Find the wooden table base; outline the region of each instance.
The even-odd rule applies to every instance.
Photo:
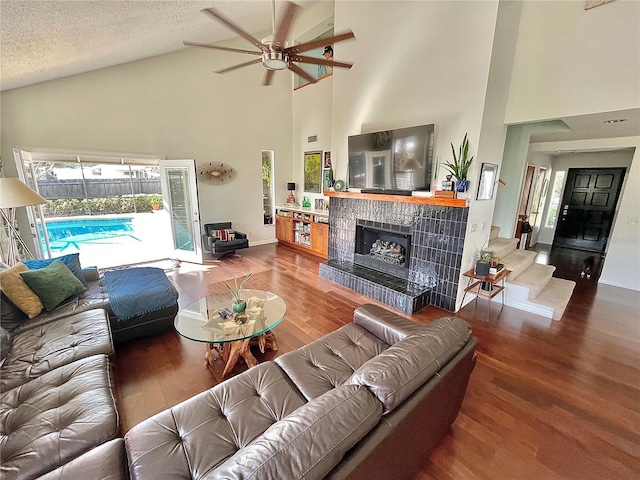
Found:
[[[262,354],[268,348],[274,351],[278,350],[277,340],[272,331],[268,331],[256,338],[246,339],[238,341],[224,343],[210,344],[206,344],[204,358],[206,365],[213,366],[215,360],[220,358],[226,363],[222,375],[223,379],[227,375],[242,358],[249,368],[256,366],[259,362],[252,354],[250,348],[250,344],[257,344]]]

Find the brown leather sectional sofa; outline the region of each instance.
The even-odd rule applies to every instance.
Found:
[[[459,411],[475,361],[475,340],[467,323],[455,317],[447,317],[422,326],[374,305],[364,305],[356,310],[352,322],[310,344],[276,358],[274,362],[265,362],[137,425],[124,435],[131,478],[135,480],[201,478],[248,479],[392,479],[410,478],[446,433]]]
[[[1,368],[9,373],[0,393],[0,453],[2,457],[2,479],[133,479],[234,478],[275,479],[410,478],[444,436],[458,414],[475,361],[475,339],[466,323],[450,316],[422,326],[377,306],[365,305],[354,311],[354,321],[310,344],[251,369],[139,424],[121,439],[108,357],[113,351],[107,315],[104,310],[89,310],[50,321],[30,320],[14,334],[15,345]]]
[[[51,311],[45,311],[30,320],[1,293],[0,315],[3,341],[0,368],[0,479],[32,479],[60,467],[64,475],[82,465],[86,471],[84,460],[73,460],[90,451],[91,464],[100,465],[94,458],[100,456],[112,471],[118,457],[107,459],[106,455],[118,453],[124,458],[124,441],[114,441],[112,448],[103,447],[95,453],[92,449],[120,436],[120,427],[114,392],[110,358],[114,353],[114,340],[127,340],[172,327],[178,305],[131,318],[125,322],[119,322],[110,308],[108,295],[96,269],[83,269],[88,288]],[[107,478],[82,474],[71,478]],[[126,478],[126,468],[121,476],[112,478]]]

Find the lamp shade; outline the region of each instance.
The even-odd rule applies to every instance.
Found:
[[[0,178],[0,208],[12,208],[25,206],[29,206],[47,203],[47,200],[30,188],[18,178],[14,177],[8,178]]]
[[[296,189],[296,185],[295,182],[287,182],[287,190],[291,191]]]

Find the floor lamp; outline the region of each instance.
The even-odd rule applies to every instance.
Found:
[[[10,266],[14,265],[21,260],[20,253],[21,249],[30,259],[35,258],[25,243],[15,225],[16,208],[37,205],[47,203],[47,200],[41,196],[16,177],[11,178],[0,178],[0,217],[2,224],[7,236],[7,242],[6,253],[4,245],[0,244],[3,260],[6,264]]]

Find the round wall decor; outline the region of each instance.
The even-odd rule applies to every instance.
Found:
[[[215,185],[220,185],[229,183],[235,179],[237,173],[231,165],[221,162],[211,162],[198,165],[197,170],[198,180]]]

